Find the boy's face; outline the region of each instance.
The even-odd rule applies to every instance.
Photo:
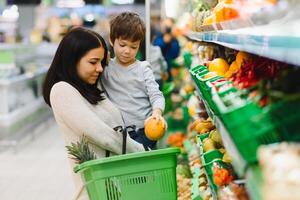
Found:
[[[133,63],[135,62],[135,58],[140,46],[140,41],[137,41],[133,42],[129,40],[118,38],[119,39],[115,39],[114,43],[112,44],[117,62],[123,66],[128,66]]]

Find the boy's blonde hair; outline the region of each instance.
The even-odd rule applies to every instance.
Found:
[[[115,40],[116,39],[120,38],[122,39],[129,40],[133,42],[138,41],[143,41],[145,36],[145,32],[146,30],[145,25],[143,21],[137,13],[131,12],[124,12],[114,17],[110,22],[110,39],[113,44]]]

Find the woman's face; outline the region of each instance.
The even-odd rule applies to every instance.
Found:
[[[104,48],[102,47],[97,47],[99,48],[92,49],[85,54],[79,61],[77,65],[77,72],[80,78],[85,82],[89,84],[95,84],[100,74],[103,70],[103,68],[101,64],[101,62],[104,58]]]

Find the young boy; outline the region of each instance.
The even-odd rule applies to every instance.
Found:
[[[145,135],[144,130],[144,122],[150,118],[162,118],[162,114],[165,105],[165,101],[162,93],[159,89],[158,85],[155,81],[154,76],[149,63],[145,61],[143,62],[134,59],[145,36],[145,26],[138,14],[130,12],[124,12],[112,19],[110,23],[110,43],[114,49],[115,58],[110,60],[108,67],[105,68],[102,78],[103,85],[110,99],[120,110],[126,127],[134,125],[137,128],[129,132],[131,138],[139,142],[152,149],[155,148],[156,142],[148,139]]]

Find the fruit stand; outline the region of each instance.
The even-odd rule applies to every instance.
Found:
[[[181,86],[183,89],[188,82],[193,82],[195,89],[187,102],[183,103],[188,109],[190,118],[185,135],[183,147],[189,157],[200,157],[200,161],[196,159],[196,171],[194,164],[190,164],[192,196],[186,199],[251,199],[257,200],[266,199],[296,199],[300,197],[294,190],[294,186],[299,186],[299,182],[283,175],[284,168],[293,169],[297,164],[290,160],[299,147],[300,116],[298,110],[300,106],[299,89],[300,62],[298,57],[299,49],[299,34],[291,30],[293,25],[297,24],[298,17],[290,18],[284,15],[284,10],[293,13],[298,6],[292,1],[267,1],[258,5],[250,1],[243,1],[250,8],[256,8],[244,15],[245,8],[239,10],[240,1],[224,1],[211,5],[200,4],[207,1],[198,1],[198,5],[191,6],[196,9],[191,13],[192,22],[188,22],[192,30],[185,30],[185,35],[188,39],[183,45],[182,50],[191,54],[191,64],[185,65],[191,77],[186,77]],[[279,180],[275,181],[276,174],[282,174],[281,178],[286,184],[283,190]],[[206,181],[199,182],[201,170],[204,170]],[[284,160],[290,161],[289,166],[283,166],[277,163],[285,162]],[[210,189],[211,195],[205,196],[207,185]],[[278,160],[272,158],[278,149]],[[285,21],[280,21],[278,16],[285,17]],[[203,110],[207,112],[208,118],[203,116]],[[171,146],[180,144],[169,142]],[[273,169],[269,162],[274,161]],[[231,198],[228,191],[234,194]],[[275,19],[278,23],[271,24]],[[293,158],[298,161],[299,156]],[[271,192],[277,193],[280,198]],[[293,172],[298,173],[299,169]],[[287,150],[283,150],[286,146]]]

